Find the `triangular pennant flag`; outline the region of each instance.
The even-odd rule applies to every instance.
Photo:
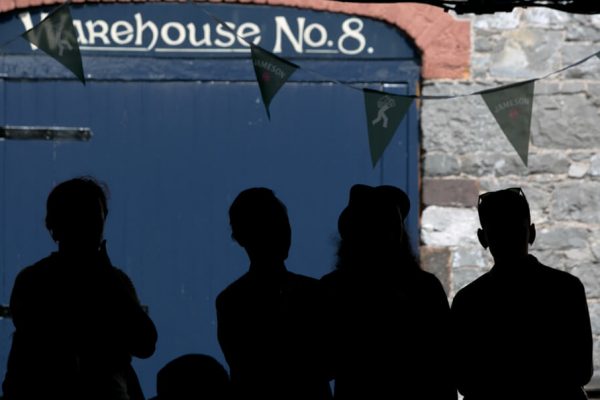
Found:
[[[387,93],[370,89],[363,89],[365,100],[370,150],[373,167],[375,166],[393,137],[397,129],[407,112],[413,100],[411,97],[406,97]]]
[[[298,67],[298,66],[267,51],[255,45],[251,44],[251,52],[253,65],[263,101],[269,120],[270,116],[269,105],[276,94]]]
[[[68,3],[65,3],[50,14],[40,23],[21,35],[23,37],[55,59],[71,71],[84,85],[85,81],[81,56],[77,39],[77,34],[73,22]]]
[[[530,130],[534,91],[534,81],[528,81],[498,89],[494,89],[480,93],[483,99],[492,113],[502,130],[526,166],[528,165],[528,153],[530,134]]]

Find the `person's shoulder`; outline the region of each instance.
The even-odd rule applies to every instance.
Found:
[[[534,258],[536,266],[536,271],[540,276],[540,280],[542,280],[549,283],[566,287],[578,288],[582,286],[580,279],[568,272],[551,267],[541,263],[536,259]]]
[[[39,296],[43,293],[47,294],[49,290],[55,290],[55,283],[57,283],[53,276],[52,267],[53,263],[52,256],[50,256],[22,269],[17,275],[14,282],[10,298],[11,307],[14,313],[17,306],[17,304],[22,302],[24,298],[28,297],[32,294]]]
[[[336,268],[327,273],[320,278],[320,281],[326,281],[335,280],[343,273],[342,270]]]
[[[407,284],[408,292],[416,298],[425,307],[436,307],[443,306],[444,309],[448,309],[448,296],[442,283],[435,274],[420,269],[413,271],[414,280],[413,278]]]
[[[322,288],[322,284],[318,279],[308,276],[288,271],[287,272],[287,285],[291,288],[296,292],[311,293],[320,292]]]
[[[49,268],[57,263],[57,256],[54,252],[46,257],[41,259],[33,264],[25,268],[24,269],[24,270],[33,271],[41,271],[45,270]]]
[[[118,267],[114,266],[110,266],[110,271],[112,275],[112,279],[115,279],[126,285],[126,286],[135,291],[134,287],[133,282],[127,273]]]
[[[111,272],[118,277],[122,279],[127,281],[131,281],[131,279],[127,273],[119,267],[110,265],[110,268]]]
[[[239,297],[239,294],[246,291],[248,287],[249,283],[249,275],[250,274],[246,273],[231,283],[217,295],[216,303],[218,307],[228,303],[230,299]]]
[[[425,285],[436,287],[442,287],[440,280],[432,273],[427,271],[422,270],[421,270],[414,271],[418,281]]]
[[[31,279],[35,279],[42,276],[47,273],[53,264],[53,254],[40,260],[35,263],[24,268],[17,274],[17,281],[23,282]]]
[[[407,272],[403,272],[397,276],[395,276],[389,281],[405,281],[408,288],[418,292],[425,292],[430,293],[433,291],[444,291],[443,286],[438,278],[433,273],[420,269]]]
[[[494,285],[494,280],[492,274],[488,271],[477,278],[459,290],[454,297],[453,302],[453,306],[462,302],[462,301],[471,302],[487,293]]]
[[[339,281],[342,276],[343,272],[338,269],[336,269],[322,276],[319,281],[324,285],[330,285],[334,284]]]
[[[307,285],[313,286],[318,285],[319,280],[315,278],[308,276],[296,273],[289,271],[287,271],[287,275],[288,279],[298,283],[298,284]]]

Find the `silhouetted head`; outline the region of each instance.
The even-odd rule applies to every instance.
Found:
[[[108,213],[107,202],[107,196],[104,186],[91,177],[81,177],[62,182],[53,189],[47,198],[47,210],[45,223],[54,241],[58,242],[60,250],[82,252],[97,251],[103,238],[104,223]]]
[[[496,261],[525,257],[528,253],[528,246],[535,241],[535,227],[531,222],[529,205],[523,191],[519,188],[510,188],[493,192],[485,193],[479,196],[478,210],[481,227],[478,231],[478,238],[484,248],[489,248]]]
[[[406,193],[396,187],[386,185],[374,187],[358,184],[351,187],[348,205],[342,212],[338,220],[338,229],[341,239],[340,247],[338,251],[338,267],[343,268],[352,264],[365,267],[369,264],[396,264],[404,260],[413,266],[417,264],[410,248],[409,239],[404,226],[404,221],[410,209],[410,202]]]
[[[264,188],[251,188],[241,192],[234,201],[229,210],[229,214],[232,236],[240,245],[246,249],[251,260],[281,262],[287,258],[291,242],[291,229],[285,205],[280,201],[270,189]]]
[[[177,358],[166,364],[157,374],[157,395],[156,400],[226,400],[229,396],[229,377],[224,367],[216,360],[208,355],[196,354],[188,354]]]
[[[374,187],[362,184],[358,184],[351,187],[348,205],[342,212],[338,220],[338,230],[342,239],[351,241],[378,240],[393,235],[401,237],[403,230],[403,220],[410,207],[408,197],[401,189],[391,186],[384,186]]]

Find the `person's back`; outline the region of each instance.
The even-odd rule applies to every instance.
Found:
[[[233,238],[247,251],[251,262],[249,271],[224,290],[217,298],[218,334],[219,342],[230,368],[232,385],[236,398],[287,399],[330,399],[330,391],[326,377],[320,371],[318,336],[319,320],[319,289],[317,280],[289,272],[284,265],[291,241],[291,232],[285,208],[269,189],[257,188],[244,191],[236,199],[230,209],[230,217]]]
[[[586,398],[582,388],[592,376],[592,337],[584,287],[577,278],[567,273],[542,265],[526,249],[535,240],[535,227],[530,223],[529,210],[525,197],[520,190],[510,189],[481,196],[479,209],[482,228],[478,233],[483,246],[489,247],[495,260],[495,266],[491,270],[458,292],[452,303],[452,319],[457,362],[456,377],[459,389],[466,400],[495,399],[565,399],[574,400]]]
[[[345,271],[335,271],[322,278],[330,305],[332,330],[333,366],[335,381],[334,399],[375,398],[422,399],[453,399],[457,396],[447,376],[450,363],[448,358],[449,344],[447,339],[448,329],[448,303],[443,289],[435,276],[423,271],[415,271],[399,277],[387,276],[377,282],[361,277],[346,276]]]
[[[219,341],[230,367],[232,383],[237,398],[290,399],[325,399],[330,397],[326,379],[318,374],[317,326],[315,320],[317,288],[318,281],[289,272],[283,272],[280,278],[265,282],[250,271],[232,284],[220,294],[217,301],[219,334]]]
[[[122,400],[144,398],[130,363],[132,356],[147,358],[154,352],[156,333],[153,323],[145,314],[138,302],[134,287],[126,274],[111,265],[101,240],[106,211],[106,199],[102,190],[94,181],[87,179],[73,179],[56,187],[48,198],[47,226],[59,246],[59,250],[20,272],[14,284],[10,303],[15,330],[3,387],[5,399],[38,399],[42,398]]]
[[[349,204],[340,216],[338,226],[341,238],[337,269],[323,277],[321,281],[325,289],[328,308],[330,363],[335,382],[334,399],[374,398],[421,399],[442,400],[456,398],[456,391],[447,377],[449,344],[448,337],[449,308],[446,296],[440,283],[433,275],[421,270],[412,254],[402,220],[407,215],[409,206],[407,196],[399,189],[386,186],[374,188],[356,184],[351,190]]]

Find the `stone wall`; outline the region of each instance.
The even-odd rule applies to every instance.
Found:
[[[475,206],[478,193],[508,187],[521,186],[529,200],[538,237],[531,250],[543,263],[565,270],[579,277],[585,285],[595,338],[594,354],[596,374],[600,374],[600,81],[600,60],[593,58],[584,64],[536,83],[529,168],[524,166],[496,123],[480,96],[471,96],[450,100],[426,100],[421,103],[423,155],[421,253],[425,268],[432,270],[443,280],[450,296],[490,268],[491,258],[476,241],[476,230],[479,226]],[[470,78],[466,80],[427,80],[423,82],[423,94],[460,94],[545,75],[600,50],[600,16],[572,15],[541,8],[487,16],[459,17],[471,21],[472,50]]]

